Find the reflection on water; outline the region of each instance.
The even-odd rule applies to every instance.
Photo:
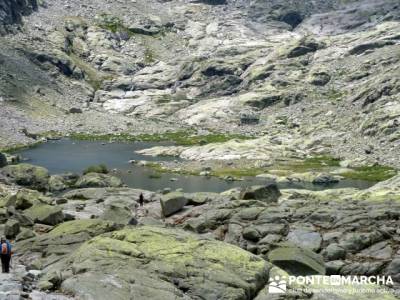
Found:
[[[52,141],[20,152],[23,157],[28,159],[28,163],[39,165],[45,167],[53,174],[57,174],[67,172],[74,172],[79,173],[89,165],[104,164],[111,169],[117,169],[116,175],[120,177],[129,187],[136,188],[140,188],[154,191],[166,188],[176,189],[181,188],[186,192],[198,192],[202,191],[215,192],[221,192],[232,188],[267,183],[267,179],[257,178],[248,178],[242,181],[229,182],[215,177],[208,178],[202,176],[182,175],[167,173],[163,174],[158,178],[149,178],[156,173],[148,168],[130,164],[128,160],[168,161],[177,159],[173,157],[152,157],[139,154],[135,152],[136,150],[163,145],[167,145],[170,143],[150,142],[128,142],[104,143],[97,141],[78,141],[66,139],[56,141]],[[320,190],[328,188],[354,187],[362,189],[370,187],[373,183],[357,180],[345,180],[338,183],[327,186],[320,186],[309,183],[304,183],[282,184],[279,188],[297,188],[315,190]]]

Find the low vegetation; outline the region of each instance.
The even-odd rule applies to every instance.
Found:
[[[348,172],[340,175],[344,176],[345,178],[359,180],[373,181],[377,182],[382,181],[389,179],[397,174],[396,170],[390,167],[378,165],[374,166],[367,166],[357,167]]]
[[[102,164],[98,164],[100,165],[93,165],[86,168],[83,172],[84,175],[90,173],[98,173],[105,174],[109,173],[109,171],[106,165]]]
[[[283,173],[300,173],[314,171],[326,171],[335,167],[340,167],[340,160],[336,158],[329,156],[316,156],[314,157],[307,158],[303,160],[288,161],[274,166],[272,167],[277,170],[282,170]]]
[[[103,141],[126,141],[131,142],[135,141],[154,142],[158,142],[165,141],[172,142],[178,145],[192,146],[195,145],[203,145],[211,143],[216,143],[225,142],[234,139],[249,139],[251,138],[243,135],[235,134],[213,133],[208,134],[204,135],[197,135],[191,131],[179,131],[175,132],[170,132],[155,134],[142,134],[138,135],[122,134],[95,135],[83,133],[76,133],[71,135],[71,138],[76,139],[82,140]]]

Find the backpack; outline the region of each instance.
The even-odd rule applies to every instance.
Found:
[[[8,247],[7,243],[2,243],[1,246],[1,254],[6,255],[8,254]]]

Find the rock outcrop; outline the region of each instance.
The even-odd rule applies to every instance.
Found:
[[[142,299],[193,299],[201,297],[208,299],[252,299],[257,293],[268,281],[268,265],[265,261],[234,246],[210,240],[200,239],[194,235],[183,231],[151,227],[140,227],[135,229],[127,229],[99,236],[87,242],[71,254],[68,260],[71,264],[64,267],[65,271],[72,270],[69,276],[60,282],[62,289],[79,297],[84,295],[99,299],[125,299],[131,297]],[[99,287],[98,282],[104,282]]]
[[[37,0],[25,0],[21,1],[17,0],[5,0],[0,3],[0,35],[7,33],[11,29],[11,25],[18,24],[22,23],[22,16],[26,15],[31,13],[38,8]]]

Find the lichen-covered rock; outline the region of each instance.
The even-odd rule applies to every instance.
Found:
[[[50,203],[51,199],[50,198],[45,196],[41,193],[35,190],[23,189],[21,189],[14,195],[8,198],[7,203],[6,201],[5,206],[13,206],[17,209],[25,210],[33,206],[34,204],[39,203]]]
[[[179,192],[173,192],[162,196],[162,197],[160,201],[163,215],[167,217],[179,211],[188,203],[188,199],[185,197],[183,193]]]
[[[88,219],[86,220],[76,220],[65,222],[57,226],[50,231],[36,236],[34,235],[26,239],[24,238],[18,241],[15,245],[15,252],[19,254],[21,261],[28,265],[32,265],[34,269],[40,269],[44,266],[49,266],[54,263],[55,260],[60,260],[64,258],[86,241],[98,235],[111,231],[113,231],[121,227],[112,222],[96,219]]]
[[[268,259],[275,265],[294,275],[313,275],[317,274],[324,275],[326,271],[323,259],[320,255],[316,253],[309,250],[293,246],[287,245],[283,245],[283,247],[279,247],[271,251],[268,255]]]
[[[103,187],[121,187],[124,183],[117,177],[105,174],[97,173],[88,173],[83,176],[76,182],[75,186],[78,188],[82,188]]]
[[[62,211],[61,207],[48,205],[46,204],[37,204],[24,211],[24,215],[31,219],[36,223],[40,223],[48,225],[56,225],[64,221],[64,215]]]
[[[49,174],[48,170],[42,167],[36,166],[29,164],[21,163],[23,164],[11,165],[4,167],[1,171],[2,174],[16,183],[20,185],[29,187],[33,189],[42,190],[46,190],[49,178]]]
[[[217,241],[200,239],[195,235],[180,230],[146,226],[133,229],[127,229],[96,237],[84,244],[72,254],[69,260],[72,265],[73,275],[62,282],[61,289],[78,297],[86,296],[97,299],[195,299],[199,298],[208,299],[252,299],[257,293],[268,281],[268,263],[261,259],[237,247]],[[67,264],[64,268],[72,268]]]
[[[110,231],[117,229],[119,227],[115,223],[108,221],[97,219],[88,219],[86,220],[79,220],[69,221],[61,224],[56,227],[49,233],[51,236],[55,236],[80,234],[85,233],[92,237]]]

